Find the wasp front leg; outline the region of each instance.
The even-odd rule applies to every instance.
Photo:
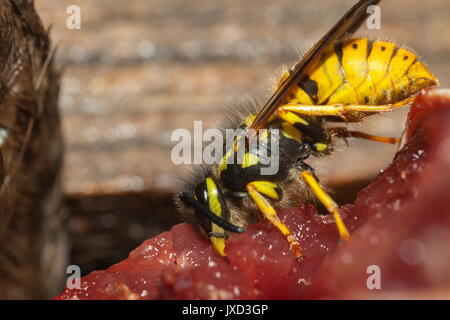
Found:
[[[267,197],[274,200],[280,200],[281,196],[281,191],[277,184],[269,181],[254,181],[247,184],[247,190],[251,198],[265,218],[271,223],[280,231],[282,235],[286,237],[289,243],[291,250],[297,258],[301,256],[301,247],[297,240],[286,225],[280,220],[274,208],[266,198]]]
[[[301,177],[308,185],[314,193],[316,197],[333,216],[339,233],[340,238],[345,241],[349,239],[350,235],[345,225],[339,212],[337,203],[324,191],[315,177],[313,173],[308,170],[304,170],[300,172]]]

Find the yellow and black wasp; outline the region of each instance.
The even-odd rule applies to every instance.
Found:
[[[411,104],[419,90],[438,84],[437,80],[414,53],[391,42],[350,37],[366,19],[370,6],[379,4],[380,0],[361,0],[347,12],[333,28],[310,49],[296,65],[283,76],[275,92],[258,112],[249,111],[234,125],[245,130],[254,129],[258,137],[263,129],[278,129],[280,133],[279,140],[279,171],[273,175],[262,175],[260,170],[263,166],[262,155],[248,143],[256,137],[249,133],[244,144],[234,144],[232,148],[225,150],[225,155],[218,164],[203,167],[191,183],[177,197],[188,211],[194,213],[195,221],[209,238],[213,246],[219,254],[225,255],[226,240],[231,232],[243,232],[245,226],[263,217],[269,220],[287,239],[293,252],[297,257],[301,256],[301,248],[297,240],[286,225],[277,216],[276,208],[292,205],[293,200],[310,201],[315,197],[333,215],[341,239],[348,240],[349,233],[339,213],[338,206],[320,185],[313,169],[304,162],[309,157],[331,154],[334,138],[354,137],[395,144],[399,139],[380,137],[349,130],[345,127],[329,128],[325,126],[328,122],[357,122],[374,113],[389,111]],[[240,161],[236,161],[236,150],[244,148]],[[261,138],[269,144],[270,133]]]

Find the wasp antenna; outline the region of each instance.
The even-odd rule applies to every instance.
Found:
[[[216,215],[208,209],[206,208],[200,203],[191,196],[184,192],[179,195],[179,199],[188,206],[192,208],[197,212],[202,214],[211,221],[220,227],[228,231],[236,233],[241,233],[245,232],[245,229],[237,226],[223,219]]]

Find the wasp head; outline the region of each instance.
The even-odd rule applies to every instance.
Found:
[[[239,233],[244,232],[243,228],[236,226],[228,221],[229,216],[229,212],[225,198],[219,185],[213,177],[208,176],[194,187],[194,189],[190,192],[183,192],[179,195],[179,199],[188,207],[192,209],[195,215],[196,220],[201,229],[210,239],[213,245],[220,254],[224,255],[223,250],[225,246],[225,241],[229,232],[235,232]]]

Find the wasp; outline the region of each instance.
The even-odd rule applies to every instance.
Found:
[[[203,166],[191,181],[176,195],[181,206],[191,214],[202,232],[208,236],[212,245],[220,255],[225,255],[226,240],[231,233],[244,232],[247,225],[264,218],[274,225],[287,240],[294,255],[300,258],[302,249],[297,239],[277,215],[277,208],[291,205],[298,199],[304,202],[319,201],[334,218],[340,238],[345,241],[350,237],[339,211],[339,207],[325,190],[314,173],[314,169],[305,163],[307,158],[329,155],[333,149],[333,140],[352,137],[395,144],[400,139],[370,135],[362,132],[348,130],[345,126],[330,128],[327,123],[359,122],[369,115],[394,110],[411,104],[420,90],[431,86],[438,85],[438,81],[416,54],[392,42],[351,37],[367,19],[369,6],[378,5],[381,0],[361,0],[355,5],[282,77],[274,93],[259,110],[250,110],[231,126],[246,130],[245,143],[235,144],[225,151],[223,158],[215,165]],[[276,174],[268,175],[261,174],[263,155],[248,143],[257,138],[269,145],[271,133],[259,134],[264,129],[279,129],[279,169]],[[242,151],[239,160],[236,151]]]

